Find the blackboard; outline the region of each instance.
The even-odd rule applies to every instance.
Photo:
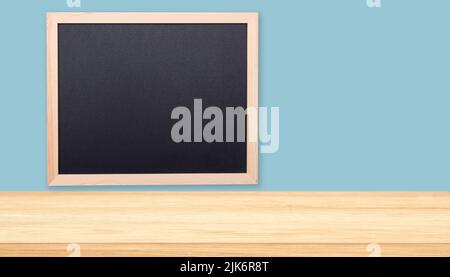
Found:
[[[89,180],[95,180],[93,184],[157,184],[172,183],[176,184],[217,183],[249,183],[248,179],[240,180],[226,178],[232,176],[248,176],[249,162],[249,141],[207,141],[196,138],[192,127],[192,141],[174,141],[170,133],[178,119],[170,116],[176,107],[185,107],[191,111],[191,122],[194,127],[199,114],[194,108],[194,102],[201,100],[202,112],[209,107],[217,107],[225,113],[227,107],[239,107],[248,108],[249,86],[249,43],[248,22],[203,22],[197,23],[193,15],[191,21],[182,23],[152,22],[146,23],[124,22],[58,22],[56,26],[57,70],[57,154],[56,176],[73,176],[65,182],[56,185],[74,185],[79,184],[90,185]],[[96,179],[88,178],[94,176],[122,177],[114,181],[100,182]],[[210,120],[200,119],[202,130]]]

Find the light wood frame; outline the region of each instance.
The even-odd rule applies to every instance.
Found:
[[[257,140],[258,126],[258,113],[248,113],[247,131],[256,139],[247,140],[247,173],[213,174],[87,174],[73,175],[59,174],[58,165],[58,23],[179,23],[247,23],[247,108],[256,110],[258,106],[258,13],[252,13],[47,13],[47,164],[48,186],[116,185],[206,185],[227,184],[234,185],[258,183],[258,144]]]

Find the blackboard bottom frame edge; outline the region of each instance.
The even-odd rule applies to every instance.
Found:
[[[52,179],[48,181],[48,186],[53,187],[78,186],[147,186],[164,185],[168,186],[183,185],[258,185],[258,176],[251,173],[224,173],[192,174],[187,174],[61,174],[57,175]]]

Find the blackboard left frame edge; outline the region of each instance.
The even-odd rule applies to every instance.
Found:
[[[47,109],[47,180],[49,185],[55,180],[58,175],[58,21],[56,16],[52,13],[47,13],[47,58],[47,103],[46,101]]]

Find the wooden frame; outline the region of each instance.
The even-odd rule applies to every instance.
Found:
[[[81,257],[94,256],[320,256],[450,256],[450,194],[446,192],[0,192],[0,256],[70,256],[70,243],[80,247]]]
[[[234,185],[241,184],[258,184],[258,144],[257,140],[258,126],[257,113],[248,113],[247,131],[256,139],[247,141],[247,173],[231,174],[103,174],[61,175],[58,171],[58,43],[58,34],[57,29],[59,23],[246,23],[248,27],[248,33],[247,108],[252,109],[258,108],[258,13],[253,13],[47,13],[47,166],[48,182],[49,186],[94,185],[122,185],[126,184],[139,185],[183,185],[230,184]]]

